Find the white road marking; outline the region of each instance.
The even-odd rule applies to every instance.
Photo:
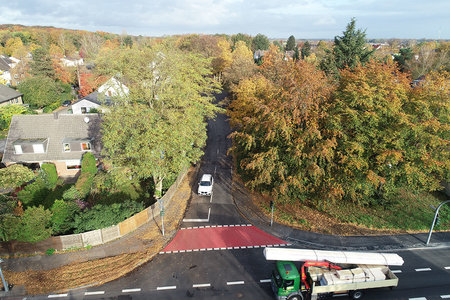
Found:
[[[416,272],[431,271],[431,268],[418,268],[420,269],[415,269]]]
[[[157,291],[164,290],[171,290],[176,289],[176,286],[164,286],[162,287],[157,287]]]
[[[185,250],[181,250],[178,252],[183,253],[185,252]]]
[[[193,288],[205,287],[209,287],[212,285],[209,283],[205,283],[207,284],[193,284]]]
[[[331,297],[339,297],[348,296],[348,294],[346,293],[342,293],[344,294],[335,294]]]
[[[214,248],[214,250],[220,250],[220,248]]]
[[[440,297],[443,299],[450,299],[450,294],[446,295],[441,295]]]
[[[260,283],[270,283],[271,281],[271,279],[264,279],[260,280]]]
[[[446,266],[448,267],[443,267],[448,270],[450,269],[450,266]]]
[[[206,250],[210,251],[214,249],[212,248],[207,248]]]
[[[133,289],[123,289],[122,292],[125,293],[139,292],[142,290],[139,288],[135,288]]]
[[[409,298],[409,300],[427,300],[427,298],[425,297],[419,297],[415,298]]]
[[[51,294],[53,295],[48,295],[48,298],[59,298],[66,297],[69,295],[67,294]]]
[[[85,296],[92,295],[102,295],[106,292],[104,291],[96,291],[92,292],[85,292],[84,294]]]
[[[252,226],[252,224],[248,224],[245,226]]]
[[[402,271],[400,270],[391,270],[392,273],[402,273]]]
[[[227,285],[240,285],[244,284],[244,281],[236,281],[232,282],[227,282]]]

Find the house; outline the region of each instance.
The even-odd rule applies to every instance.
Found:
[[[23,94],[17,91],[2,84],[0,84],[0,106],[4,105],[13,104],[23,104],[23,97],[22,99]]]
[[[12,118],[2,161],[6,166],[17,163],[27,165],[47,163],[54,163],[59,177],[72,177],[79,174],[81,166],[81,160],[84,153],[91,152],[98,158],[101,148],[100,124],[101,120],[98,114],[77,115],[67,114],[56,114],[28,115],[14,115]]]
[[[74,67],[84,65],[84,61],[83,58],[78,58],[80,59],[75,58],[71,58],[65,57],[60,59],[61,63],[64,67]]]
[[[113,97],[124,98],[129,94],[129,90],[127,86],[118,80],[113,77],[107,81],[94,92],[90,94],[85,97],[80,99],[72,104],[72,110],[73,114],[82,114],[89,113],[90,109],[103,110],[108,110],[104,107],[111,105]]]
[[[11,67],[15,64],[10,58],[4,55],[0,55],[0,79],[2,79],[6,81],[6,85],[7,83],[9,85],[11,81],[11,76],[10,71]]]

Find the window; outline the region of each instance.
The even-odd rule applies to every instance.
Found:
[[[43,144],[34,144],[32,145],[33,149],[33,152],[36,153],[45,153],[44,146]]]
[[[70,146],[70,144],[68,143],[64,143],[63,146],[64,152],[70,152],[71,151]]]
[[[66,166],[67,170],[74,170],[81,169],[81,160],[69,160],[71,161],[66,161]]]
[[[81,107],[81,112],[82,114],[86,114],[87,112],[87,108],[85,107]]]
[[[18,154],[23,154],[22,147],[21,145],[14,145],[15,153]]]
[[[91,149],[91,144],[88,142],[83,142],[85,143],[81,143],[81,147],[82,151],[90,151]]]

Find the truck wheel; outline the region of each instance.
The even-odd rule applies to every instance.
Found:
[[[289,297],[288,300],[303,300],[303,296],[301,295],[293,295]]]
[[[357,300],[358,299],[362,299],[364,295],[363,291],[357,290],[353,291],[350,294],[351,299]]]

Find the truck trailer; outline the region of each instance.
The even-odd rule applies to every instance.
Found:
[[[403,265],[403,259],[396,254],[383,253],[328,251],[301,249],[277,248],[264,248],[264,254],[267,260],[276,260],[276,266],[272,273],[271,280],[272,289],[278,300],[308,300],[325,299],[334,295],[348,294],[351,299],[362,299],[365,291],[374,288],[392,288],[398,286],[398,278],[387,266],[392,265]]]

